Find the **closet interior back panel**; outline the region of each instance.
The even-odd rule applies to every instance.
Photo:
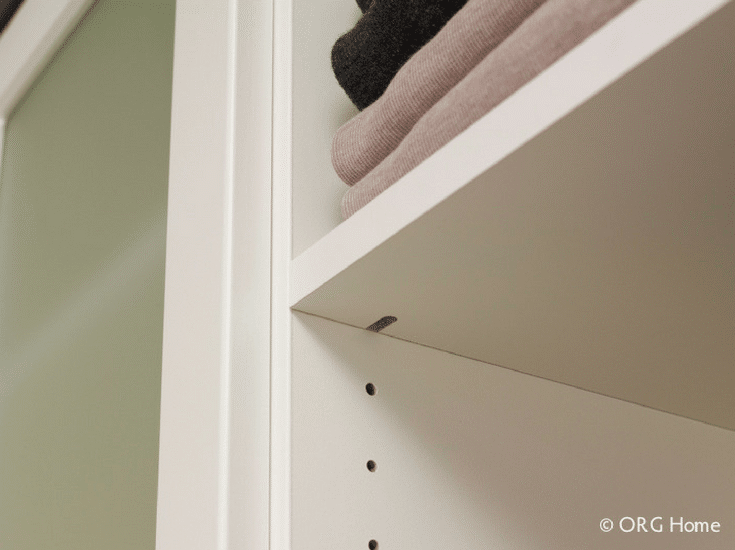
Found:
[[[293,547],[308,550],[328,548],[368,548],[372,539],[383,549],[496,549],[541,548],[551,550],[594,549],[731,549],[735,541],[735,468],[735,434],[727,430],[319,318],[299,313],[294,315],[293,416]],[[679,533],[678,521],[720,522],[720,533]],[[624,532],[637,517],[645,518],[650,532]],[[614,521],[613,532],[603,532],[605,518]],[[373,396],[365,388],[373,383]]]

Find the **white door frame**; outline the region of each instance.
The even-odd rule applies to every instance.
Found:
[[[271,291],[271,179],[273,83],[273,0],[177,0],[168,210],[157,529],[156,547],[160,550],[214,548],[285,549],[290,547],[288,532],[288,371],[274,368],[273,388],[278,388],[280,403],[271,414],[271,296],[287,303],[287,271],[275,278],[275,295]],[[45,66],[92,6],[95,0],[25,0],[0,38],[0,161],[6,120]],[[288,315],[279,314],[277,324],[285,350],[274,338],[275,355],[288,362]],[[287,267],[290,257],[289,240],[280,229],[275,249]],[[280,198],[283,228],[289,225],[288,195]],[[274,449],[274,482],[271,488],[271,445]],[[271,415],[276,421],[271,435]]]

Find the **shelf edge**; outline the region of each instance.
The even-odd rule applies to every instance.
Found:
[[[647,59],[732,0],[639,0],[543,72],[392,186],[293,260],[291,264],[291,307],[296,307],[304,298],[447,198]],[[572,89],[567,83],[579,80],[579,74],[587,77]]]

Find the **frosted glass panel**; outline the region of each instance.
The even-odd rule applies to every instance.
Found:
[[[166,208],[175,0],[100,0],[88,14],[7,121],[0,177],[0,549],[154,549],[158,448]]]

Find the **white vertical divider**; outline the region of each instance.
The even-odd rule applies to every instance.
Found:
[[[271,188],[272,168],[272,65],[273,9],[272,0],[238,0],[235,25],[231,30],[236,36],[236,58],[233,65],[235,90],[234,105],[234,180],[232,210],[231,346],[229,480],[229,549],[263,550],[269,547],[270,398],[271,236],[270,224],[272,193]]]
[[[179,0],[176,9],[167,233],[158,496],[156,547],[160,550],[207,548],[226,549],[227,539],[222,523],[227,514],[225,497],[222,493],[224,471],[222,458],[228,454],[228,439],[221,429],[227,404],[224,397],[230,369],[228,347],[229,333],[229,274],[230,214],[232,195],[231,161],[232,139],[229,129],[232,90],[228,72],[234,44],[229,32],[230,2],[226,0],[209,1]]]
[[[270,0],[177,0],[167,238],[159,479],[156,546],[159,550],[268,548],[270,397],[270,296],[271,122],[272,4]]]
[[[291,546],[291,328],[292,315],[289,307],[289,288],[292,247],[292,62],[293,55],[292,20],[293,7],[291,0],[274,0],[273,73],[273,136],[272,289],[271,442],[271,501],[270,505],[271,521],[271,550],[290,550]]]

